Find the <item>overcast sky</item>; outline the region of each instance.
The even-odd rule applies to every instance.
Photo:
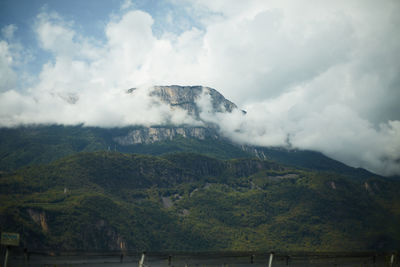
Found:
[[[400,174],[400,15],[400,0],[291,1],[173,0],[166,1],[74,0],[0,0],[0,126],[13,126],[25,123],[55,123],[115,126],[134,124],[149,125],[165,122],[190,123],[191,119],[184,114],[172,114],[167,107],[161,105],[153,106],[144,89],[139,94],[142,98],[127,98],[123,91],[132,87],[146,88],[152,85],[202,85],[214,88],[247,112],[245,117],[235,113],[207,119],[218,121],[224,134],[240,142],[262,145],[291,145],[298,148],[317,150],[355,167],[362,167],[385,175]]]

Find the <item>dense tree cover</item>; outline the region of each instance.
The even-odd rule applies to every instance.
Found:
[[[185,250],[292,250],[333,251],[354,250],[387,250],[400,248],[400,181],[369,175],[345,174],[333,171],[325,172],[291,167],[275,162],[248,158],[224,160],[192,153],[169,153],[158,156],[99,151],[75,153],[47,164],[31,164],[27,167],[0,172],[0,231],[21,232],[23,245],[29,248],[78,249]]]
[[[179,152],[187,152],[201,154],[219,159],[252,158],[256,155],[260,158],[272,160],[299,168],[327,171],[348,175],[368,177],[372,174],[362,169],[352,168],[340,162],[336,161],[317,152],[283,148],[279,147],[256,147],[239,145],[221,137],[214,139],[208,138],[201,140],[194,138],[185,138],[181,136],[177,136],[171,140],[166,140],[148,144],[122,145],[115,141],[115,137],[126,136],[130,132],[141,127],[104,128],[77,126],[47,125],[10,128],[0,128],[0,171],[11,171],[27,165],[49,163],[53,161],[78,152],[110,151],[116,151],[124,153],[132,153],[154,155],[162,155]],[[168,126],[161,126],[167,129]]]
[[[21,167],[33,164],[48,163],[61,158],[79,152],[110,151],[116,151],[126,153],[134,153],[155,155],[159,155],[177,152],[194,152],[222,159],[252,157],[250,153],[244,152],[241,148],[222,138],[217,140],[211,139],[200,140],[193,138],[184,138],[179,136],[171,140],[158,142],[150,144],[121,145],[114,140],[115,137],[124,136],[137,127],[106,128],[75,126],[52,125],[46,126],[31,126],[12,128],[0,128],[0,171],[6,171],[15,170]]]

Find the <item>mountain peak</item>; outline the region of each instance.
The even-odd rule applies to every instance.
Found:
[[[190,86],[170,85],[168,86],[153,86],[150,90],[150,96],[158,98],[160,101],[169,105],[173,108],[179,108],[188,111],[189,115],[194,115],[198,118],[202,108],[199,102],[202,97],[210,97],[211,112],[231,112],[238,107],[232,102],[228,100],[220,93],[216,90],[212,88],[201,86]],[[132,88],[127,91],[129,93],[134,93],[136,88]]]

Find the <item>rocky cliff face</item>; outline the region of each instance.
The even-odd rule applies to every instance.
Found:
[[[28,209],[27,211],[30,216],[34,222],[40,226],[41,226],[43,232],[48,232],[48,227],[46,217],[46,213],[43,211],[39,211],[32,209]]]
[[[216,90],[211,88],[200,86],[184,86],[172,85],[170,86],[155,86],[151,89],[150,96],[154,97],[162,102],[167,104],[173,109],[181,109],[186,111],[197,120],[201,120],[200,115],[204,108],[202,98],[206,98],[206,102],[209,101],[208,106],[212,113],[221,112],[231,112],[238,108],[235,104],[228,100]],[[152,127],[133,130],[125,136],[114,137],[114,141],[121,145],[146,144],[167,140],[173,140],[176,136],[181,136],[185,138],[196,138],[202,140],[207,138],[218,139],[219,137],[217,130],[213,125],[206,124],[205,127],[178,126],[176,127]],[[126,92],[130,94],[135,92],[135,88],[131,88]]]
[[[155,86],[151,89],[150,96],[156,97],[163,102],[169,105],[174,109],[179,108],[187,111],[191,115],[193,115],[197,118],[199,118],[199,114],[202,109],[198,102],[202,97],[209,97],[211,102],[212,112],[231,112],[238,107],[235,104],[228,100],[221,94],[216,90],[208,87],[198,86],[184,86],[173,85],[169,86]],[[135,92],[135,88],[131,88],[126,92],[131,93]]]
[[[196,138],[202,140],[207,138],[218,139],[219,137],[215,129],[211,128],[199,127],[150,127],[148,128],[142,128],[130,131],[127,135],[123,136],[115,137],[114,141],[121,145],[146,144],[148,144],[160,141],[171,140],[178,136],[181,136],[185,138]]]

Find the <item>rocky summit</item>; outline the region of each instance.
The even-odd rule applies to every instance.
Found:
[[[177,137],[190,138],[196,138],[202,140],[208,138],[217,139],[220,137],[216,125],[206,122],[200,116],[201,112],[208,112],[212,114],[230,112],[238,108],[235,104],[228,100],[216,90],[212,88],[200,86],[186,86],[173,85],[169,86],[155,86],[150,89],[150,96],[155,98],[163,103],[168,104],[172,110],[179,109],[184,110],[197,121],[201,122],[201,126],[195,126],[187,125],[172,127],[157,126],[155,127],[144,127],[130,131],[127,135],[114,137],[114,141],[121,145],[146,144],[168,140],[172,140]],[[127,89],[127,94],[135,94],[136,88]]]
[[[198,120],[200,112],[203,110],[202,109],[198,102],[201,97],[209,97],[212,112],[231,112],[235,109],[237,109],[237,106],[226,98],[216,90],[208,87],[198,86],[186,86],[173,85],[169,86],[155,86],[151,88],[150,96],[156,97],[163,102],[171,106],[171,108],[179,108],[187,111],[190,115],[194,115]],[[135,88],[130,88],[127,92],[131,94],[135,92]]]

